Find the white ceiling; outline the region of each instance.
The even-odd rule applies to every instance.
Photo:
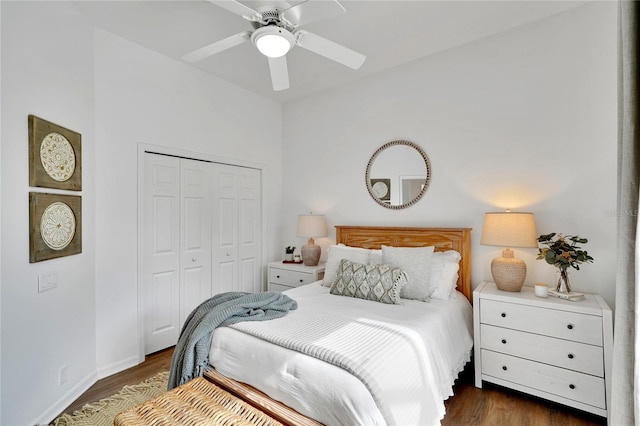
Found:
[[[357,80],[447,49],[544,18],[584,4],[586,1],[522,0],[497,1],[479,0],[464,1],[452,0],[435,1],[427,0],[342,0],[346,14],[305,25],[304,29],[334,41],[366,55],[367,59],[359,70],[353,70],[299,47],[292,49],[287,56],[291,88],[276,92],[272,90],[267,59],[248,42],[191,65],[206,72],[281,103],[293,101],[330,88]],[[98,1],[75,1],[77,6],[96,26],[172,58],[179,60],[185,54],[218,40],[245,30],[252,30],[250,23],[241,17],[204,0],[120,1]],[[254,9],[267,4],[283,4],[277,1],[248,1],[242,2]],[[301,0],[292,0],[288,3],[292,5]]]

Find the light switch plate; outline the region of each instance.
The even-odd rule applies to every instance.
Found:
[[[45,291],[50,290],[58,286],[58,276],[57,272],[50,272],[46,273],[38,275],[38,292],[41,293]]]

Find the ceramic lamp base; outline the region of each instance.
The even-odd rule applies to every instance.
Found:
[[[302,245],[301,252],[302,258],[304,265],[309,266],[314,266],[318,265],[320,259],[321,253],[321,247],[313,242],[315,241],[311,237],[306,245]]]
[[[520,292],[526,277],[526,263],[521,259],[515,258],[511,249],[504,249],[502,257],[493,259],[491,266],[491,271],[496,287],[500,290],[514,292]]]

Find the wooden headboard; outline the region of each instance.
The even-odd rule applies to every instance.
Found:
[[[336,243],[356,247],[371,249],[380,249],[382,245],[400,247],[411,247],[434,246],[436,251],[457,250],[461,255],[458,283],[456,289],[466,296],[472,302],[471,260],[471,249],[470,238],[471,228],[431,228],[397,227],[351,226],[336,226]]]

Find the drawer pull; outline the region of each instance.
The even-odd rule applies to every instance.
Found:
[[[280,278],[280,275],[276,275],[276,278]]]
[[[303,279],[300,279],[299,282],[302,283],[303,283]]]
[[[505,318],[506,317],[506,313],[501,313],[501,317]]]
[[[574,355],[571,353],[569,353],[568,356],[569,359],[574,359]]]
[[[502,366],[502,369],[505,371],[507,371],[508,367],[507,369],[507,366]]]
[[[571,384],[570,383],[569,388],[573,390],[574,389],[577,387],[573,384]]]
[[[571,324],[568,324],[567,327],[570,331],[571,330],[575,327]]]
[[[506,344],[507,343],[506,339],[502,339],[501,342],[502,344]]]

